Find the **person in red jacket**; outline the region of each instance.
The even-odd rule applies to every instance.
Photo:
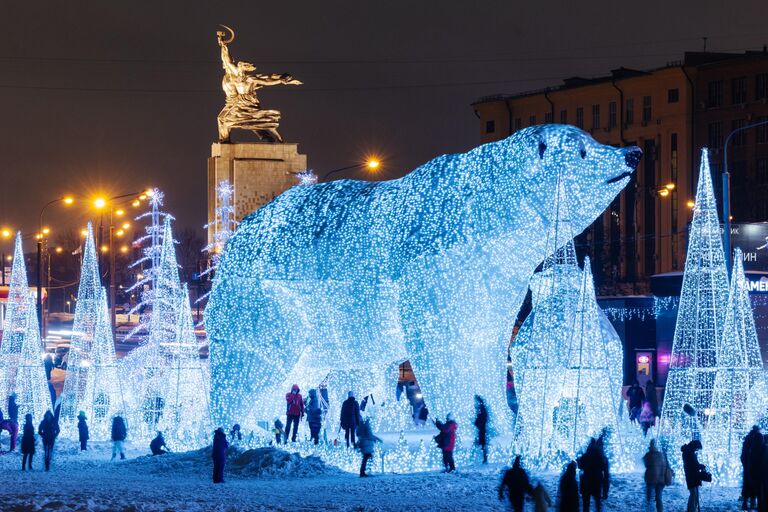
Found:
[[[437,444],[442,451],[443,461],[446,474],[456,470],[454,463],[453,452],[455,447],[456,439],[457,424],[454,420],[453,416],[450,412],[446,417],[446,424],[435,420],[435,425],[440,431],[440,442]]]
[[[291,432],[291,424],[293,423],[294,427],[291,441],[295,443],[298,432],[299,421],[304,416],[304,402],[299,388],[297,384],[293,384],[290,392],[286,394],[287,410],[287,423],[285,433],[285,441],[288,442],[288,439]]]

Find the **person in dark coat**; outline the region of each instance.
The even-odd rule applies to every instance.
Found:
[[[668,465],[665,455],[657,449],[656,442],[653,438],[650,442],[648,452],[644,455],[643,460],[645,468],[644,480],[646,485],[646,509],[650,508],[651,493],[655,493],[655,503],[657,512],[663,512],[663,507],[662,494],[665,484],[665,476]]]
[[[558,490],[558,510],[561,512],[579,512],[579,492],[577,482],[576,473],[577,465],[575,461],[570,461],[560,479]]]
[[[763,445],[763,436],[758,425],[754,425],[749,433],[745,437],[742,446],[740,459],[743,469],[742,492],[742,509],[756,508],[756,503],[760,489],[760,476]]]
[[[360,470],[360,477],[366,477],[370,476],[366,473],[367,463],[373,456],[375,445],[375,443],[382,443],[383,441],[373,433],[369,417],[357,427],[358,447],[363,457]]]
[[[455,471],[455,464],[453,456],[453,452],[455,448],[456,439],[457,423],[454,421],[452,413],[448,413],[445,423],[438,421],[433,422],[440,432],[441,441],[438,445],[442,452],[444,468],[445,473],[449,473]]]
[[[291,441],[296,442],[298,431],[299,423],[304,414],[304,404],[298,384],[293,384],[290,392],[286,394],[286,407],[287,423],[285,433],[285,441],[287,444],[291,431],[291,426],[293,423],[293,433]]]
[[[645,399],[645,394],[639,384],[638,380],[636,378],[631,386],[627,391],[629,415],[629,419],[634,423],[638,419],[642,406],[642,404]]]
[[[78,417],[78,421],[77,425],[79,438],[80,446],[81,451],[86,451],[89,438],[89,428],[88,428],[86,415],[84,411],[79,411]]]
[[[44,459],[45,471],[49,471],[51,462],[54,445],[56,439],[60,431],[59,425],[52,412],[49,409],[45,414],[43,419],[39,425],[38,432],[43,442],[44,450]]]
[[[486,404],[482,397],[476,395],[475,398],[476,412],[476,416],[474,424],[478,431],[477,442],[481,449],[483,454],[483,464],[487,464],[488,460],[488,456],[487,445],[488,441],[487,436],[488,412]]]
[[[8,419],[12,422],[16,423],[18,426],[18,405],[16,404],[16,400],[17,396],[15,392],[9,395],[8,400],[8,405],[7,409],[8,415]]]
[[[655,417],[660,417],[660,413],[657,392],[655,384],[652,379],[649,379],[646,384],[645,389],[645,400],[649,402],[652,411]]]
[[[35,433],[32,416],[31,414],[25,414],[25,423],[23,427],[23,433],[21,441],[22,465],[22,471],[25,471],[28,461],[29,470],[32,471],[32,462],[35,451],[35,443],[36,445]]]
[[[758,512],[768,512],[768,435],[763,435],[763,442],[759,457],[756,457],[759,461],[754,469],[758,470],[756,481],[759,485],[758,494]]]
[[[150,449],[153,456],[162,455],[167,453],[170,451],[166,445],[162,431],[157,431],[157,434],[150,444]]]
[[[694,440],[681,447],[683,465],[686,481],[687,488],[689,489],[689,497],[687,505],[687,512],[693,512],[700,510],[699,501],[699,488],[703,481],[702,477],[706,470],[706,467],[698,461],[697,451],[702,449],[701,441]]]
[[[591,439],[586,451],[577,461],[579,469],[582,471],[580,479],[580,490],[582,498],[583,511],[588,512],[590,509],[590,502],[593,498],[598,512],[602,509],[601,499],[604,499],[604,489],[608,489],[605,481],[609,478],[606,458],[599,448],[595,439]]]
[[[354,391],[348,391],[348,398],[342,403],[340,415],[340,425],[345,433],[346,446],[355,445],[355,432],[360,422],[360,414],[359,405],[355,398]]]
[[[229,446],[223,428],[219,427],[214,433],[212,452],[213,466],[213,483],[224,483],[224,469],[226,461],[226,453]]]
[[[113,418],[111,430],[111,437],[113,444],[112,455],[111,460],[114,460],[118,453],[119,453],[121,460],[125,459],[124,443],[127,436],[127,428],[124,420],[121,415],[118,414]]]
[[[314,442],[315,445],[319,444],[319,435],[322,424],[322,412],[316,389],[309,389],[309,401],[306,409],[307,415],[307,420],[310,431],[310,437]]]
[[[498,489],[498,496],[499,500],[503,500],[505,489],[514,512],[523,512],[525,494],[533,496],[533,488],[527,473],[521,466],[521,456],[516,456],[512,468],[506,470]]]

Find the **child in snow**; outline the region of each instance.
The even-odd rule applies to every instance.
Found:
[[[279,418],[275,418],[272,431],[275,436],[275,444],[280,445],[284,435],[283,425]]]
[[[213,483],[223,483],[224,481],[223,477],[226,460],[226,453],[229,446],[223,428],[219,427],[214,433],[212,452],[213,466]]]
[[[242,437],[241,428],[239,424],[234,424],[230,432],[230,436],[231,444],[236,445],[242,441]]]
[[[77,426],[78,430],[80,446],[81,451],[87,450],[87,443],[89,439],[89,431],[88,426],[86,420],[86,415],[84,411],[79,411],[78,418],[78,422]]]
[[[121,460],[125,459],[124,443],[127,436],[127,428],[124,419],[118,414],[113,419],[111,433],[111,438],[113,442],[112,459],[113,461],[119,452]]]
[[[453,453],[455,446],[456,438],[457,424],[454,420],[452,413],[448,413],[446,417],[446,424],[436,420],[434,423],[440,432],[436,438],[438,445],[442,452],[444,468],[447,474],[456,470],[453,457]]]
[[[29,465],[29,470],[32,470],[32,461],[35,450],[35,446],[36,442],[35,437],[35,432],[33,424],[32,415],[27,413],[25,416],[25,423],[23,427],[23,433],[21,441],[21,453],[23,454],[22,463],[22,471],[26,470],[27,461]]]
[[[358,426],[357,429],[358,446],[363,456],[360,472],[360,477],[366,477],[370,476],[366,472],[367,462],[372,458],[375,444],[377,442],[383,442],[380,438],[374,435],[370,423],[370,418],[368,418]]]
[[[643,404],[642,409],[639,415],[639,421],[643,431],[643,435],[647,437],[647,433],[650,428],[655,425],[655,415],[653,411],[652,407],[649,401],[645,401]]]

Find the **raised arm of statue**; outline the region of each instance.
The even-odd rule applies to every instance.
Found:
[[[223,68],[227,74],[234,75],[238,75],[239,73],[238,67],[234,64],[228,51],[227,45],[222,43],[220,38],[219,41],[221,48],[221,56],[222,64]]]

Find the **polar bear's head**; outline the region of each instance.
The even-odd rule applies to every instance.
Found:
[[[516,209],[522,208],[528,216],[526,224],[537,224],[539,228],[545,229],[553,223],[553,207],[559,184],[562,188],[567,201],[570,225],[574,236],[588,227],[603,212],[626,185],[642,156],[642,151],[636,147],[618,148],[598,143],[587,133],[575,127],[566,125],[540,125],[521,130],[499,144],[495,149],[496,160],[506,171],[497,176],[499,184],[498,194],[516,195],[520,203],[509,205]]]

